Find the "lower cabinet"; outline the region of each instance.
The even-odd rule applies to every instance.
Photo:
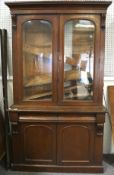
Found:
[[[61,115],[63,114],[57,115],[56,114],[53,116],[44,115],[39,116],[35,115],[36,116],[18,116],[18,122],[11,122],[12,130],[11,143],[12,147],[11,160],[11,164],[14,169],[17,168],[22,167],[22,170],[25,167],[30,169],[30,167],[34,169],[34,167],[39,169],[39,171],[47,171],[47,167],[49,171],[67,171],[68,167],[70,172],[75,171],[84,172],[97,172],[98,168],[102,170],[102,142],[101,127],[98,135],[97,131],[98,127],[96,121],[96,115],[90,115]],[[99,143],[99,148],[97,147]],[[13,117],[10,119],[13,120]]]

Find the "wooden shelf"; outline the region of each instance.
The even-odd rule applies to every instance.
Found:
[[[51,74],[50,75],[48,74],[43,73],[45,74],[40,74],[36,76],[29,81],[27,81],[29,82],[25,84],[24,87],[29,87],[41,85],[44,85],[52,83],[52,79]],[[80,71],[78,70],[71,70],[69,71],[65,71],[64,76],[64,81],[77,80],[79,80],[81,77]]]
[[[23,46],[23,51],[27,53],[37,55],[41,53],[43,53],[45,55],[49,55],[52,51],[52,45],[49,44],[48,46],[48,44],[46,45],[47,44],[38,46],[37,47],[26,44]]]

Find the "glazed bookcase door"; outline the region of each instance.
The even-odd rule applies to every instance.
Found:
[[[100,27],[100,21],[99,17],[95,16],[82,16],[84,15],[76,16],[69,16],[65,15],[67,16],[61,16],[61,33],[60,31],[61,36],[60,39],[63,35],[63,38],[62,43],[60,40],[61,54],[61,59],[60,70],[61,74],[63,75],[61,79],[61,89],[62,89],[60,97],[60,101],[66,103],[74,103],[75,105],[76,101],[79,105],[79,102],[89,104],[98,101],[98,96],[96,95],[96,91],[98,95],[98,93],[99,89],[96,82],[97,82],[96,77],[99,79],[97,75],[99,69],[98,65],[99,61],[99,43],[97,43],[97,39],[101,36],[99,31]],[[94,67],[96,63],[97,67]]]
[[[19,51],[19,54],[17,55],[18,63],[22,69],[22,70],[14,70],[16,71],[16,77],[21,77],[23,78],[19,80],[20,82],[21,83],[16,82],[18,81],[16,78],[15,83],[19,84],[20,89],[19,87],[18,101],[24,101],[25,103],[28,101],[32,102],[36,101],[43,102],[54,103],[57,99],[56,87],[57,79],[57,74],[55,65],[57,65],[56,63],[57,57],[56,59],[57,53],[57,30],[53,29],[55,28],[55,24],[57,24],[57,20],[54,16],[52,17],[48,16],[44,18],[44,16],[37,16],[33,17],[28,15],[28,16],[24,17],[26,16],[19,17],[18,22],[18,28],[17,26],[19,41],[17,50]],[[14,69],[15,69],[15,65],[14,64]]]

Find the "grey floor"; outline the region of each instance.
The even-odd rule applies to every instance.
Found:
[[[16,171],[6,170],[5,169],[3,165],[0,165],[0,175],[81,175],[83,174],[81,173],[76,174],[78,173],[47,173],[33,172],[20,172]],[[102,174],[102,173],[100,174],[96,173],[98,174],[94,174],[93,175],[114,175],[114,162],[110,163],[106,162],[104,162],[104,173]],[[90,174],[85,173],[85,174],[82,175],[92,175],[92,174]]]

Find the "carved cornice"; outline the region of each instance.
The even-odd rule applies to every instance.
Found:
[[[58,4],[74,4],[85,5],[83,4],[92,5],[90,4],[95,5],[100,5],[109,6],[111,3],[111,1],[100,1],[92,0],[94,1],[89,0],[91,1],[77,0],[79,1],[75,0],[60,0],[56,1],[58,0],[52,1],[53,0],[47,1],[48,0],[44,1],[46,0],[42,1],[34,1],[30,0],[32,1],[20,1],[14,2],[16,1],[12,2],[6,2],[4,3],[10,7],[18,6],[27,5],[40,5],[55,4],[53,5]]]

